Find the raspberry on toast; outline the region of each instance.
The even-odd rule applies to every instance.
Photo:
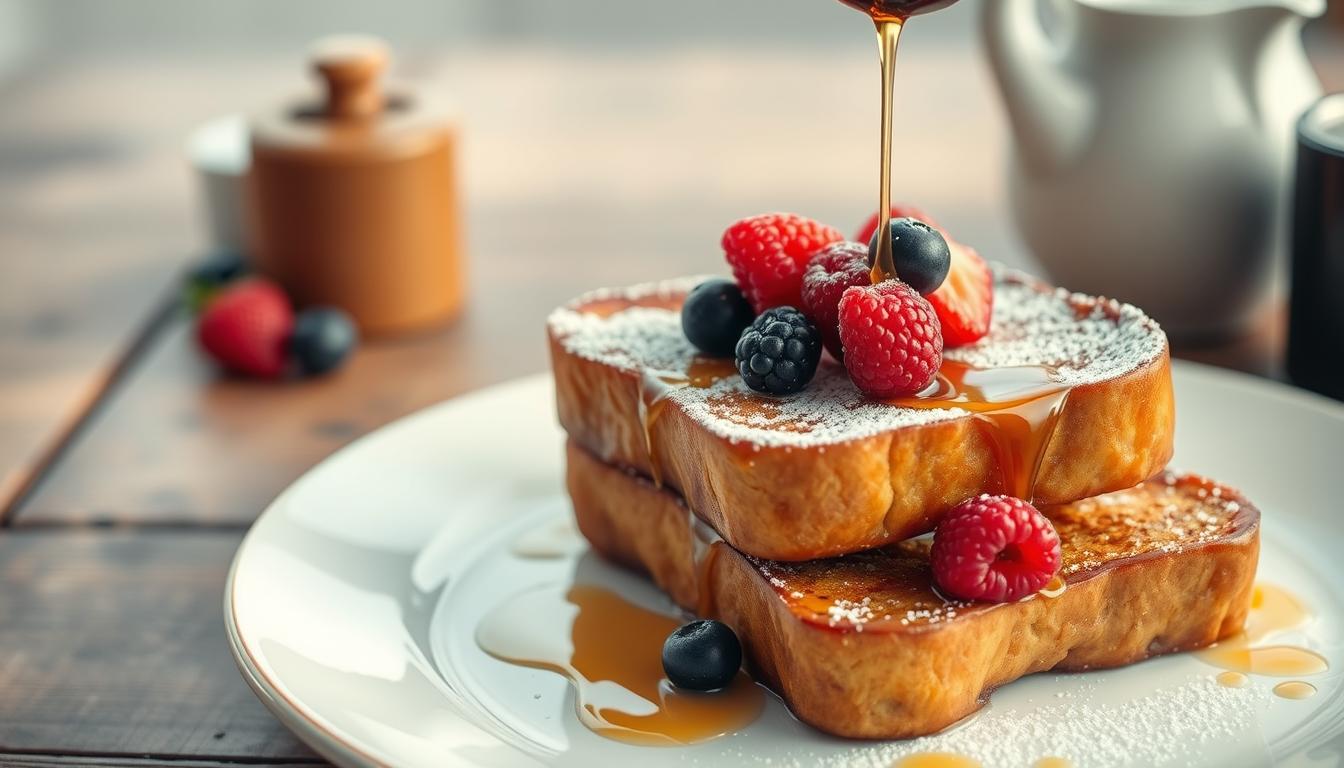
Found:
[[[587,294],[552,313],[548,326],[560,421],[572,439],[605,461],[656,479],[686,499],[732,546],[748,554],[775,560],[809,560],[886,545],[932,530],[945,510],[976,494],[1005,492],[1007,469],[991,430],[967,410],[916,409],[864,398],[840,366],[825,361],[806,390],[780,399],[752,393],[727,363],[702,361],[682,333],[678,311],[685,294],[700,281],[692,278]],[[1051,288],[1015,272],[997,275],[993,329],[978,343],[945,352],[945,360],[983,367],[1048,366],[1068,395],[1052,435],[1041,454],[1033,501],[1046,504],[1072,501],[1136,485],[1160,471],[1171,456],[1174,418],[1168,347],[1161,329],[1135,307]]]
[[[785,699],[797,717],[828,733],[857,738],[908,738],[935,732],[978,710],[995,688],[1030,673],[1051,669],[1069,671],[1116,667],[1161,654],[1203,647],[1240,631],[1247,614],[1259,554],[1259,512],[1237,492],[1198,477],[1166,474],[1128,490],[1043,510],[1060,534],[1064,588],[1006,604],[948,601],[934,591],[926,541],[916,541],[833,559],[802,563],[773,562],[744,555],[720,542],[705,547],[692,514],[679,496],[638,476],[606,464],[571,440],[568,445],[568,485],[579,527],[598,553],[647,574],[679,604],[734,627],[757,674]]]

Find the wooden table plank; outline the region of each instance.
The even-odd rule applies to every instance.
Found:
[[[193,175],[184,156],[183,143],[191,128],[227,109],[254,109],[286,92],[290,86],[273,75],[277,64],[239,62],[227,78],[210,78],[214,64],[85,62],[59,55],[0,79],[0,240],[0,518],[48,466],[114,377],[128,347],[154,315],[156,302],[204,239],[198,226]],[[172,109],[146,109],[145,104],[172,105]]]
[[[314,759],[314,755],[270,716],[239,675],[227,649],[221,618],[223,583],[240,536],[234,532],[186,532],[148,529],[132,531],[88,530],[9,532],[0,537],[0,756],[7,752],[200,758],[205,761],[258,760],[293,761]]]
[[[237,768],[241,766],[261,765],[279,768],[293,766],[323,766],[329,764],[317,758],[288,760],[267,758],[250,759],[244,758],[232,758],[226,761],[186,759],[176,757],[144,758],[97,754],[75,755],[35,754],[0,751],[0,766],[7,768]]]
[[[59,140],[17,136],[6,118],[0,126],[0,226],[0,517],[39,472],[110,381],[127,346],[151,317],[156,302],[187,250],[188,234],[178,204],[152,202],[134,210],[122,189],[140,174],[126,169],[140,164],[135,150],[118,146],[90,152],[79,168],[62,168],[60,159],[82,152],[81,143],[99,141],[88,135]],[[144,181],[152,188],[163,180],[152,171]],[[25,108],[8,102],[5,110]]]

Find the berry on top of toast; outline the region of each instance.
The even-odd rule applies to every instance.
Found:
[[[887,278],[902,280],[923,295],[931,294],[942,285],[948,273],[951,257],[948,242],[939,230],[915,218],[904,217],[891,220],[888,233],[896,274]],[[869,243],[869,263],[876,263],[878,247],[878,236],[875,232]]]
[[[867,246],[853,242],[839,242],[829,245],[812,258],[804,274],[802,292],[802,309],[816,324],[826,348],[836,360],[844,360],[839,327],[839,302],[846,289],[852,286],[871,285]]]
[[[994,297],[994,279],[990,267],[973,247],[950,241],[950,271],[940,287],[927,297],[941,323],[945,347],[957,347],[977,342],[989,333],[992,318]]]
[[[945,280],[928,298],[942,326],[945,347],[950,348],[971,344],[981,339],[989,332],[993,305],[993,275],[988,265],[975,249],[954,239],[947,230],[926,213],[913,206],[896,204],[891,210],[892,220],[903,217],[916,219],[938,230],[946,240],[949,249],[950,267]],[[878,217],[875,212],[856,233],[856,241],[870,243],[878,224]]]
[[[757,313],[779,306],[800,306],[803,273],[811,257],[827,245],[845,239],[838,230],[810,219],[793,214],[776,213],[754,216],[737,221],[724,232],[721,242],[727,260],[739,285]]]
[[[1039,591],[1058,573],[1061,564],[1060,539],[1050,521],[1028,502],[1009,496],[984,494],[963,502],[946,513],[936,529],[931,554],[933,575],[940,589],[949,596],[965,600],[980,600],[992,602],[1012,602]]]
[[[931,384],[942,363],[943,338],[929,302],[908,285],[898,280],[889,280],[877,285],[849,287],[845,291],[838,307],[841,341],[846,352],[845,365],[855,385],[868,396],[879,399],[915,395]]]

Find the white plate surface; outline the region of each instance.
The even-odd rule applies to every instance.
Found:
[[[1176,465],[1240,486],[1264,510],[1260,580],[1285,586],[1314,609],[1312,622],[1275,640],[1310,647],[1333,661],[1332,671],[1308,678],[1320,693],[1299,702],[1270,694],[1275,678],[1254,677],[1247,689],[1222,688],[1211,681],[1218,670],[1189,655],[1161,658],[1121,670],[1072,675],[1037,674],[999,690],[983,713],[947,734],[911,742],[861,743],[828,738],[793,720],[777,699],[750,728],[719,740],[684,748],[633,747],[596,736],[576,721],[569,684],[552,673],[504,664],[484,654],[473,641],[477,621],[500,600],[536,585],[560,581],[599,582],[642,605],[672,613],[668,600],[642,580],[614,569],[583,550],[559,559],[522,559],[510,551],[519,534],[571,514],[561,484],[562,434],[555,424],[549,377],[529,378],[429,408],[366,437],[317,466],[279,497],[252,528],[236,556],[225,597],[226,626],[238,666],[274,714],[322,754],[342,765],[444,766],[761,764],[887,766],[909,752],[948,751],[979,757],[988,765],[1029,765],[1038,757],[1063,754],[1075,765],[1344,765],[1344,450],[1344,406],[1265,381],[1180,363],[1175,366],[1178,412]]]

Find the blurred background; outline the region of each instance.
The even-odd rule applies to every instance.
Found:
[[[352,2],[0,0],[0,366],[3,485],[11,517],[24,497],[39,509],[61,483],[36,481],[60,451],[69,467],[125,455],[99,446],[98,434],[135,433],[151,422],[253,424],[258,433],[236,426],[196,442],[202,461],[237,456],[241,445],[293,444],[292,428],[271,424],[267,409],[292,414],[296,403],[344,426],[327,430],[245,503],[260,504],[292,474],[350,437],[439,398],[546,368],[542,321],[551,307],[583,290],[689,272],[725,272],[717,239],[728,222],[752,213],[790,209],[852,231],[874,210],[879,79],[870,21],[830,0],[684,1],[663,4],[573,0]],[[190,347],[190,320],[176,310],[181,271],[211,249],[200,189],[185,149],[191,131],[219,115],[261,113],[318,85],[306,62],[313,39],[341,31],[378,35],[392,48],[392,76],[451,104],[460,129],[456,168],[465,243],[467,311],[456,324],[418,337],[371,344],[338,379],[259,391],[218,376]],[[916,203],[991,259],[1038,270],[1013,225],[1005,179],[1010,135],[977,29],[981,2],[968,0],[913,22],[902,41],[896,96],[894,200]],[[1214,361],[1273,375],[1282,369],[1282,304]],[[1344,87],[1341,2],[1305,29],[1306,50],[1327,91]],[[145,453],[105,482],[171,511],[181,495],[133,479],[162,455]],[[402,373],[395,389],[379,382],[389,369]]]

